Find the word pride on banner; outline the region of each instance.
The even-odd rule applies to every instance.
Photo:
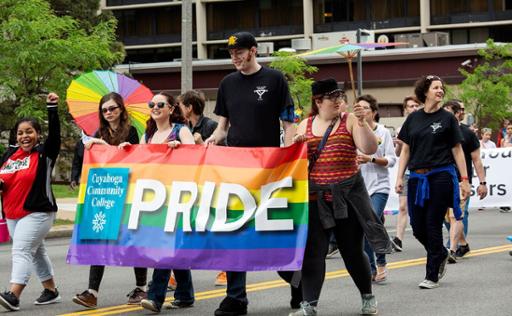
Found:
[[[85,152],[82,179],[88,179],[80,187],[74,231],[66,262],[73,264],[130,266],[184,269],[207,269],[229,271],[274,270],[297,270],[301,268],[307,235],[308,215],[307,155],[305,145],[298,144],[285,148],[235,148],[215,146],[184,145],[172,150],[166,145],[133,145],[122,151],[113,146],[95,146]]]

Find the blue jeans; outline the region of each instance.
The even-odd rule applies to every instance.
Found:
[[[54,273],[51,261],[46,251],[44,240],[53,224],[55,217],[55,212],[33,212],[28,215],[19,219],[6,219],[10,235],[12,239],[12,262],[11,283],[24,285],[28,284],[32,271],[35,271],[41,282],[47,281],[53,278]]]
[[[368,242],[365,237],[364,244],[364,249],[369,259],[370,264],[371,268],[372,274],[376,274],[376,261],[378,266],[386,266],[386,261],[385,254],[375,254],[372,248]],[[373,210],[379,219],[381,219],[389,196],[389,194],[383,193],[375,193],[370,196]],[[375,255],[376,257],[377,260],[375,260]]]
[[[168,269],[154,269],[152,277],[152,281],[149,288],[148,295],[148,299],[154,301],[160,309],[163,304],[166,296],[167,288],[171,273],[172,270]],[[175,300],[178,300],[186,302],[194,302],[194,292],[190,270],[174,270],[177,286],[174,296]]]
[[[468,231],[468,227],[469,207],[469,202],[470,198],[468,197],[465,203],[463,211],[463,217],[462,221],[463,225],[463,229],[464,237],[467,237]],[[450,226],[451,227],[450,223],[445,221],[444,224],[449,233],[450,230]],[[446,247],[449,249],[450,247],[450,239],[449,237],[447,243]]]

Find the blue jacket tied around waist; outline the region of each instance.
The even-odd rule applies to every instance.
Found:
[[[462,211],[460,207],[460,192],[457,173],[454,164],[449,165],[432,169],[432,170],[424,174],[415,173],[414,171],[410,171],[410,179],[418,179],[418,181],[415,198],[414,204],[423,207],[425,200],[429,200],[430,188],[428,178],[428,176],[442,172],[448,172],[452,178],[453,190],[453,212],[456,219],[459,220],[462,218]]]

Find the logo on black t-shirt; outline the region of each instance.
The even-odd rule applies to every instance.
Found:
[[[434,123],[430,126],[432,129],[432,134],[436,134],[438,130],[438,129],[442,128],[442,124],[440,122],[436,122]]]
[[[266,89],[266,86],[258,86],[254,91],[258,96],[258,101],[262,101],[262,99],[263,101],[262,96],[267,92],[269,91]]]

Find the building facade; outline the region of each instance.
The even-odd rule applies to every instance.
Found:
[[[216,59],[228,57],[224,48],[227,36],[239,30],[246,30],[256,35],[259,42],[273,43],[273,50],[292,46],[292,39],[311,39],[324,33],[353,31],[359,28],[372,30],[376,38],[383,34],[390,40],[405,39],[401,35],[434,32],[449,33],[449,44],[459,44],[482,43],[489,37],[502,42],[512,42],[512,0],[314,0],[195,0],[193,6],[194,32],[194,59]],[[127,53],[125,63],[157,62],[178,60],[181,56],[181,1],[157,0],[101,0],[101,10],[111,10],[118,20],[118,37],[125,45]]]
[[[234,70],[225,47],[229,35],[240,30],[249,31],[256,35],[261,50],[260,61],[266,64],[272,60],[263,56],[282,48],[313,49],[335,44],[344,38],[356,43],[355,32],[358,28],[367,29],[371,35],[368,41],[399,41],[408,42],[410,48],[401,48],[379,51],[365,51],[363,55],[363,93],[370,93],[377,97],[381,105],[381,115],[384,119],[400,116],[400,107],[402,99],[413,92],[412,86],[419,76],[427,74],[437,74],[454,86],[464,80],[458,68],[475,66],[478,61],[478,50],[485,47],[484,43],[489,37],[498,42],[512,42],[512,0],[285,0],[195,0],[193,6],[193,50],[194,62],[193,87],[205,92],[209,101],[206,109],[207,113],[212,111],[218,85],[223,77]],[[127,55],[123,65],[118,66],[116,70],[128,72],[154,90],[170,90],[179,93],[181,77],[179,60],[181,56],[181,1],[149,0],[101,0],[101,10],[111,10],[118,20],[118,37],[125,45]],[[333,77],[348,89],[349,75],[346,61],[337,56],[308,57],[308,62],[318,67],[319,71],[313,75],[314,79]],[[388,125],[398,125],[397,121],[390,120]]]

